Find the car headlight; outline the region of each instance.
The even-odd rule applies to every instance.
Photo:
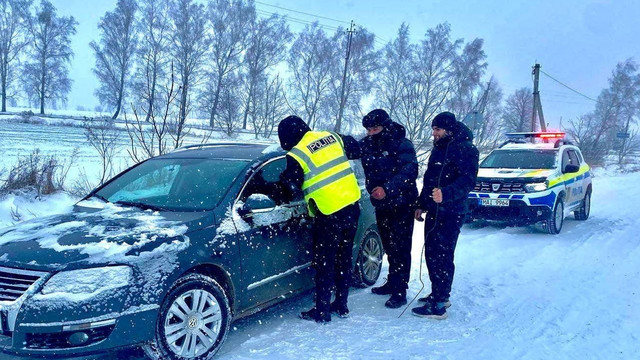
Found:
[[[525,184],[525,190],[528,192],[537,192],[547,190],[547,186],[546,182],[540,182],[538,183],[533,183]]]
[[[130,266],[110,266],[104,267],[64,271],[56,274],[48,280],[41,291],[42,295],[56,296],[81,295],[84,297],[90,297],[106,290],[119,288],[129,284],[132,272]]]

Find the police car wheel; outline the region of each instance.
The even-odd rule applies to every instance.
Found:
[[[353,280],[353,286],[364,288],[375,284],[379,277],[382,266],[382,260],[384,253],[382,242],[378,233],[372,230],[366,233],[359,248]]]
[[[547,232],[551,234],[559,234],[562,228],[564,217],[564,206],[562,198],[559,198],[556,204],[552,213],[547,221]]]
[[[589,189],[585,195],[585,196],[579,209],[574,212],[574,216],[576,220],[584,220],[588,219],[590,212],[590,206],[591,190]]]

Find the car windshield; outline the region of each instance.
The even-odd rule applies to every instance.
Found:
[[[505,168],[528,169],[550,169],[554,168],[556,163],[557,149],[551,150],[532,150],[498,150],[491,153],[484,159],[480,165],[480,168]]]
[[[213,159],[196,159],[190,158],[168,159],[151,159],[129,170],[96,192],[94,196],[110,202],[147,209],[173,211],[192,211],[212,209],[219,203],[243,168],[247,165],[247,161],[239,160]]]

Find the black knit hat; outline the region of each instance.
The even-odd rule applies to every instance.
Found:
[[[451,131],[455,128],[456,124],[456,118],[454,114],[450,112],[441,112],[440,114],[436,115],[432,121],[432,127],[437,127],[446,130]]]
[[[282,149],[288,151],[292,149],[302,138],[307,132],[311,130],[309,126],[299,117],[294,115],[291,115],[280,121],[278,128],[278,135]]]
[[[391,119],[386,111],[382,109],[375,109],[370,112],[362,118],[362,123],[365,128],[369,128],[379,126],[387,126],[391,123]]]

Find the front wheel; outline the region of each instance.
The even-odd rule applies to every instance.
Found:
[[[559,198],[556,203],[556,204],[552,213],[547,221],[547,225],[546,229],[548,233],[553,234],[559,234],[561,230],[563,225],[564,215],[564,206],[562,198]]]
[[[198,274],[189,274],[177,281],[167,295],[160,309],[156,323],[156,332],[154,340],[150,343],[144,346],[145,353],[152,359],[161,360],[184,360],[189,359],[202,360],[211,359],[219,349],[225,339],[230,327],[231,314],[229,301],[222,287],[212,278]]]
[[[381,239],[376,231],[369,231],[365,236],[359,248],[355,271],[354,272],[354,285],[360,287],[366,287],[375,284],[379,277],[381,271],[384,252]]]
[[[574,212],[574,216],[576,220],[587,220],[589,216],[590,212],[590,206],[591,190],[588,190],[583,200],[579,209],[575,211]]]

